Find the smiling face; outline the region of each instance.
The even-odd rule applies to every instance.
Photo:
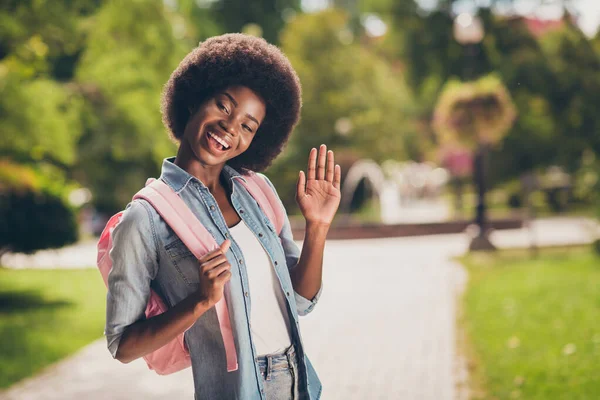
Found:
[[[187,146],[197,160],[206,165],[217,165],[222,164],[247,150],[266,114],[266,105],[262,98],[250,89],[244,86],[231,86],[217,93],[201,104],[189,120],[186,126],[181,142],[181,146]]]

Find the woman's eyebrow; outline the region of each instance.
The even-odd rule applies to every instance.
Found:
[[[228,93],[227,92],[223,92],[224,95],[227,96],[234,105],[236,108],[238,105],[238,104],[236,100]]]
[[[238,105],[238,104],[236,100],[228,93],[227,92],[223,92],[224,95],[227,96],[234,105],[236,108]],[[260,124],[256,118],[249,114],[246,114],[246,118],[247,117],[253,121],[258,125],[260,125]]]

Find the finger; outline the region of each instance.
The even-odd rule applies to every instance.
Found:
[[[229,248],[231,243],[229,239],[226,239],[220,246],[204,255],[199,259],[200,263],[203,263],[208,261],[222,254],[226,253]]]
[[[201,272],[205,274],[220,264],[228,261],[226,257],[226,256],[221,254],[221,255],[212,259],[201,264]]]
[[[314,180],[316,175],[316,166],[317,152],[316,148],[312,148],[309,154],[308,166],[307,170],[308,174],[308,180]]]
[[[333,151],[329,150],[327,153],[327,164],[326,181],[331,182],[333,182],[334,176],[334,155]]]
[[[219,264],[219,265],[209,271],[206,275],[209,279],[214,279],[218,277],[221,274],[226,271],[230,271],[231,267],[230,263],[226,262],[226,263]]]
[[[323,143],[320,147],[319,152],[318,162],[317,169],[317,175],[316,179],[320,180],[324,180],[325,176],[326,154],[326,147]]]
[[[303,171],[299,171],[299,176],[297,184],[297,194],[300,198],[301,197],[305,195],[305,189],[306,179],[305,175]]]
[[[341,168],[339,164],[335,166],[335,171],[333,185],[335,188],[340,189],[341,185]]]
[[[223,285],[232,278],[232,273],[229,271],[225,271],[214,280],[215,284],[222,285]]]

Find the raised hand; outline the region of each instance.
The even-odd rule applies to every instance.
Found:
[[[327,151],[326,145],[322,144],[317,157],[317,148],[310,149],[308,164],[308,177],[305,176],[304,171],[300,171],[297,186],[296,201],[307,223],[315,224],[330,225],[340,204],[341,196],[340,186],[341,176],[341,167],[334,164],[334,156],[333,151]]]

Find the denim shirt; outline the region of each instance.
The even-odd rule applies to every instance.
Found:
[[[244,256],[232,237],[222,214],[214,197],[202,182],[174,164],[173,157],[164,160],[160,178],[180,196],[218,244],[229,238],[232,244],[226,254],[231,267],[232,276],[225,291],[238,358],[239,370],[227,372],[225,351],[214,306],[204,313],[184,335],[191,357],[196,399],[265,399],[262,376],[255,360],[257,356],[250,329],[250,290]],[[108,278],[107,310],[105,331],[109,352],[115,357],[121,336],[127,326],[145,317],[145,309],[151,289],[155,290],[171,307],[199,289],[199,264],[197,260],[148,202],[137,199],[128,205],[120,222],[113,231],[113,246],[109,253],[112,261],[112,269]],[[300,250],[293,240],[289,219],[285,215],[285,223],[279,235],[264,212],[239,180],[245,177],[226,164],[221,173],[229,186],[233,207],[263,246],[271,260],[286,298],[291,329],[292,342],[297,350],[300,362],[299,379],[312,399],[320,399],[322,385],[303,349],[298,317],[311,312],[320,297],[322,286],[314,299],[309,300],[294,292],[289,271],[296,266],[300,255]],[[268,184],[277,192],[267,177]]]

